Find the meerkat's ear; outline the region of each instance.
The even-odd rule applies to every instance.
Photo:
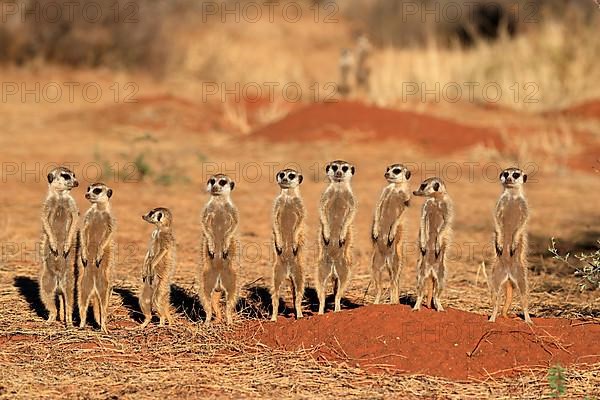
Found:
[[[113,193],[112,189],[108,189],[107,194],[108,198],[112,198],[111,197]]]
[[[331,167],[331,165],[329,164],[327,164],[325,169],[326,173],[328,173]]]
[[[439,191],[440,185],[438,182],[435,182],[433,186],[433,187],[436,192]]]
[[[303,175],[299,174],[298,177],[299,184],[301,184],[303,181]]]
[[[526,183],[528,178],[527,174],[524,174],[523,177],[523,182]]]
[[[230,187],[233,192],[235,186],[235,182],[231,181],[230,183]]]
[[[405,175],[406,179],[409,180],[411,176],[411,172],[408,170],[406,170]]]
[[[48,181],[48,183],[52,183],[54,179],[54,177],[52,173],[48,173],[47,177]]]
[[[356,174],[355,173],[355,167],[353,166],[352,165],[351,170],[352,175]]]
[[[499,177],[500,181],[501,180],[504,172],[502,171],[501,170]]]

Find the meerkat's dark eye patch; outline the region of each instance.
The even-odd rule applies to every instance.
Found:
[[[216,181],[214,178],[210,178],[212,179],[209,179],[208,184],[213,185],[217,182]]]
[[[506,171],[502,173],[501,176],[503,176],[505,179],[509,177],[509,172]]]
[[[223,187],[226,185],[227,185],[227,181],[225,179],[221,179],[220,181],[219,179],[219,185]]]
[[[338,167],[337,165],[333,165],[332,167],[331,165],[331,169],[335,172],[337,172],[338,168]]]
[[[424,191],[427,185],[428,184],[422,183],[424,184],[421,184],[419,189],[420,191]]]
[[[440,184],[437,182],[435,182],[433,186],[433,187],[436,192],[439,191],[440,187]]]
[[[161,220],[163,216],[163,215],[162,213],[158,213],[157,216],[157,220],[160,221],[161,221]]]
[[[85,191],[89,192],[91,190],[91,186],[88,186],[87,190]]]
[[[348,166],[344,166],[343,165],[342,170],[345,174],[348,170],[349,169]]]
[[[95,188],[93,191],[93,193],[97,195],[101,193],[102,191],[102,189],[100,188]]]
[[[517,179],[521,176],[519,172],[514,172],[512,175],[514,179]]]
[[[285,177],[285,173],[281,172],[280,172],[278,176],[279,176],[280,179],[283,179]]]
[[[288,177],[290,180],[294,180],[296,177],[297,176],[293,173],[290,173],[288,176]]]
[[[401,173],[401,169],[399,168],[395,168],[393,171],[394,174],[399,175]]]
[[[69,181],[67,180],[71,180],[71,176],[68,174],[64,173],[60,175],[62,176],[61,177],[66,180]]]
[[[154,215],[155,211],[153,210],[148,213],[148,217],[152,217]]]

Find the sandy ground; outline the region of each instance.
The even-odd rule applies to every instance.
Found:
[[[0,159],[3,163],[0,226],[3,247],[1,263],[0,395],[26,398],[36,392],[41,396],[97,397],[147,395],[160,392],[183,395],[294,397],[314,393],[314,387],[305,380],[290,388],[295,372],[282,372],[288,381],[279,380],[261,389],[239,375],[251,372],[252,352],[236,353],[236,346],[219,346],[220,328],[205,330],[196,324],[202,314],[194,294],[200,236],[199,215],[207,196],[203,186],[209,173],[224,171],[238,183],[232,197],[240,211],[240,277],[244,302],[234,330],[225,337],[256,329],[255,318],[265,318],[271,261],[270,228],[272,202],[277,192],[274,173],[285,166],[300,166],[306,178],[301,190],[308,210],[307,264],[308,284],[311,288],[316,253],[317,203],[325,184],[324,168],[329,159],[347,159],[357,166],[353,186],[360,205],[355,225],[355,266],[346,304],[364,305],[373,299],[368,289],[371,245],[369,235],[373,209],[383,184],[386,165],[401,161],[413,169],[412,187],[430,175],[442,175],[456,206],[454,245],[445,304],[452,309],[483,314],[490,312],[485,280],[478,266],[489,257],[493,208],[501,189],[496,180],[501,168],[513,164],[516,154],[531,176],[526,189],[532,212],[530,223],[530,277],[532,313],[534,317],[599,318],[600,314],[598,294],[579,290],[571,269],[549,260],[547,249],[551,237],[556,237],[563,251],[578,251],[591,247],[599,236],[600,211],[593,196],[600,188],[597,166],[600,115],[591,112],[554,115],[528,115],[470,105],[432,106],[428,115],[396,113],[354,103],[309,106],[308,111],[296,104],[286,121],[253,127],[257,134],[242,135],[223,114],[221,104],[205,104],[150,82],[142,82],[136,103],[116,102],[106,94],[98,103],[61,101],[55,104],[10,100],[1,109]],[[112,206],[117,222],[118,265],[115,269],[109,328],[114,332],[108,337],[90,329],[64,332],[60,325],[44,326],[44,312],[36,295],[38,266],[36,246],[40,236],[40,207],[46,191],[46,172],[56,163],[70,165],[82,183],[73,193],[82,214],[88,206],[83,193],[88,184],[101,179],[113,188]],[[140,217],[155,206],[168,206],[174,213],[174,230],[178,245],[178,263],[173,292],[179,328],[169,331],[152,328],[146,333],[125,331],[137,325],[136,291],[140,284],[141,265],[151,229]],[[369,384],[371,378],[387,380],[372,396],[387,397],[399,392],[437,396],[454,383],[395,377],[365,378],[359,367],[348,376],[349,382]],[[401,294],[409,304],[414,294],[416,247],[409,245],[416,241],[420,201],[415,201],[407,213],[404,231],[408,245],[401,283]],[[553,131],[558,121],[572,133],[569,145],[541,152],[532,143]],[[290,354],[304,360],[311,355],[282,352],[274,342],[264,369],[258,369],[257,376],[272,377],[278,362],[292,363]],[[549,393],[547,385],[516,386],[498,381],[488,395]],[[583,395],[598,380],[582,373],[576,393]],[[99,74],[78,76],[80,80],[93,79],[106,89],[115,77]],[[461,385],[459,392],[485,396],[480,382]],[[203,340],[210,352],[197,343],[165,349],[169,342],[181,344],[181,338]],[[332,379],[330,389],[319,385],[323,398],[343,391]],[[304,361],[335,376],[335,364]],[[233,374],[227,366],[227,354],[245,366]],[[551,365],[536,365],[521,382],[536,382],[535,371]],[[513,153],[519,143],[528,143],[529,152]],[[76,382],[100,385],[92,391],[83,390]],[[341,124],[343,114],[356,123],[354,127]],[[147,163],[150,172],[141,178],[139,166]],[[592,361],[575,358],[566,362],[579,364]],[[361,398],[361,391],[346,393]],[[356,323],[370,324],[357,316]],[[407,389],[408,381],[419,389]],[[402,126],[408,117],[412,126]],[[189,370],[179,370],[178,361]],[[426,382],[432,392],[423,392]],[[408,371],[419,373],[418,365]],[[443,127],[452,126],[445,136]],[[205,369],[214,364],[214,373]]]

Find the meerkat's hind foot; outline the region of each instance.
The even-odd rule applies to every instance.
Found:
[[[436,298],[434,298],[433,301],[435,309],[439,312],[444,312],[445,310],[442,305],[440,300]]]
[[[49,325],[55,323],[57,319],[57,314],[55,313],[50,313],[47,318],[45,322]]]
[[[296,313],[296,319],[301,319],[303,318],[303,314],[302,310],[297,310]]]
[[[145,318],[141,325],[139,327],[140,330],[142,330],[146,328],[149,324],[151,320],[151,318]]]
[[[273,312],[271,317],[270,320],[272,322],[276,322],[278,317],[277,313],[275,312]]]
[[[530,324],[528,325],[532,325],[534,324],[527,310],[526,312],[525,310],[524,315],[524,319],[525,323]]]

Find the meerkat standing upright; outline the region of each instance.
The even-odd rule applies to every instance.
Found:
[[[355,70],[357,87],[368,91],[370,87],[370,81],[369,83],[370,75],[371,71],[369,65],[368,60],[372,51],[372,45],[368,38],[365,34],[361,34],[357,39],[356,52],[356,72]]]
[[[340,53],[339,63],[338,67],[339,67],[340,80],[337,86],[337,91],[344,97],[348,96],[351,91],[350,78],[350,74],[352,69],[354,65],[354,58],[352,52],[349,50],[351,49],[343,48]]]
[[[341,310],[341,299],[350,279],[352,263],[352,248],[353,238],[352,225],[356,213],[357,203],[351,187],[351,180],[355,172],[355,167],[346,161],[336,160],[326,165],[326,173],[330,182],[322,195],[319,207],[320,221],[319,244],[319,261],[317,267],[317,278],[316,283],[319,301],[319,314],[324,314],[326,297],[325,293],[328,281],[331,276],[334,280],[335,308],[336,313]]]
[[[207,190],[210,194],[210,198],[203,211],[202,220],[203,235],[202,250],[203,259],[199,274],[200,292],[201,301],[206,312],[206,325],[211,324],[214,308],[217,313],[218,320],[220,317],[219,301],[221,296],[218,292],[225,291],[226,309],[226,322],[230,325],[233,321],[233,314],[237,298],[237,275],[234,263],[237,253],[237,244],[235,238],[239,220],[238,211],[231,198],[231,193],[236,183],[227,176],[222,174],[218,174],[210,177],[207,183]]]
[[[143,285],[139,298],[140,306],[145,318],[140,328],[145,328],[152,319],[152,307],[156,310],[160,318],[160,326],[164,326],[166,320],[171,326],[173,322],[170,309],[170,285],[176,262],[175,238],[172,232],[172,214],[168,208],[155,208],[142,217],[143,220],[154,225],[155,229],[152,233],[148,250],[145,256],[142,275]]]
[[[433,299],[433,305],[437,311],[444,311],[440,298],[445,285],[447,275],[446,266],[446,254],[451,238],[451,228],[453,217],[453,205],[444,183],[440,178],[429,178],[422,182],[418,190],[412,193],[416,196],[426,196],[422,209],[419,233],[419,240],[420,256],[417,268],[417,300],[413,310],[419,310],[426,293],[425,285],[427,285],[427,306],[430,307]]]
[[[395,164],[387,167],[385,175],[388,184],[383,190],[375,210],[372,228],[373,251],[372,260],[372,278],[375,284],[376,294],[374,303],[379,304],[382,292],[382,274],[386,268],[390,278],[390,297],[391,303],[399,303],[399,282],[401,265],[400,252],[401,248],[403,213],[409,204],[410,196],[408,181],[412,174],[403,164]]]
[[[104,183],[95,183],[88,187],[85,197],[90,201],[91,205],[85,215],[80,234],[80,253],[79,257],[80,269],[78,286],[79,298],[80,328],[85,327],[88,306],[91,300],[93,306],[94,316],[102,331],[107,332],[107,322],[109,301],[112,290],[111,274],[115,262],[114,245],[115,220],[112,215],[109,200],[114,192]]]
[[[292,286],[292,294],[297,318],[303,318],[301,306],[304,290],[304,279],[302,261],[302,251],[304,243],[304,222],[306,211],[300,194],[299,187],[303,180],[303,176],[295,170],[287,169],[279,172],[276,177],[281,190],[274,203],[273,216],[273,227],[274,253],[272,303],[273,312],[271,320],[276,322],[278,313],[280,289],[284,280],[289,276]]]
[[[75,253],[74,246],[79,211],[76,204],[70,193],[71,188],[78,187],[78,182],[73,172],[64,167],[59,167],[52,170],[48,175],[48,193],[43,205],[42,218],[41,262],[40,281],[40,296],[42,301],[49,313],[48,322],[54,322],[57,317],[55,298],[58,291],[60,319],[68,326],[72,326],[72,319],[75,275],[74,271],[75,265],[74,261]]]
[[[506,295],[502,315],[506,317],[512,300],[513,285],[517,287],[520,293],[525,322],[532,324],[528,309],[527,248],[527,239],[526,226],[528,218],[528,206],[523,190],[523,185],[527,180],[527,175],[521,170],[517,168],[508,168],[501,173],[499,178],[504,189],[497,203],[494,217],[495,227],[495,237],[494,241],[496,252],[491,274],[488,274],[493,306],[493,311],[489,322],[495,322],[500,307],[501,293],[504,286]]]

